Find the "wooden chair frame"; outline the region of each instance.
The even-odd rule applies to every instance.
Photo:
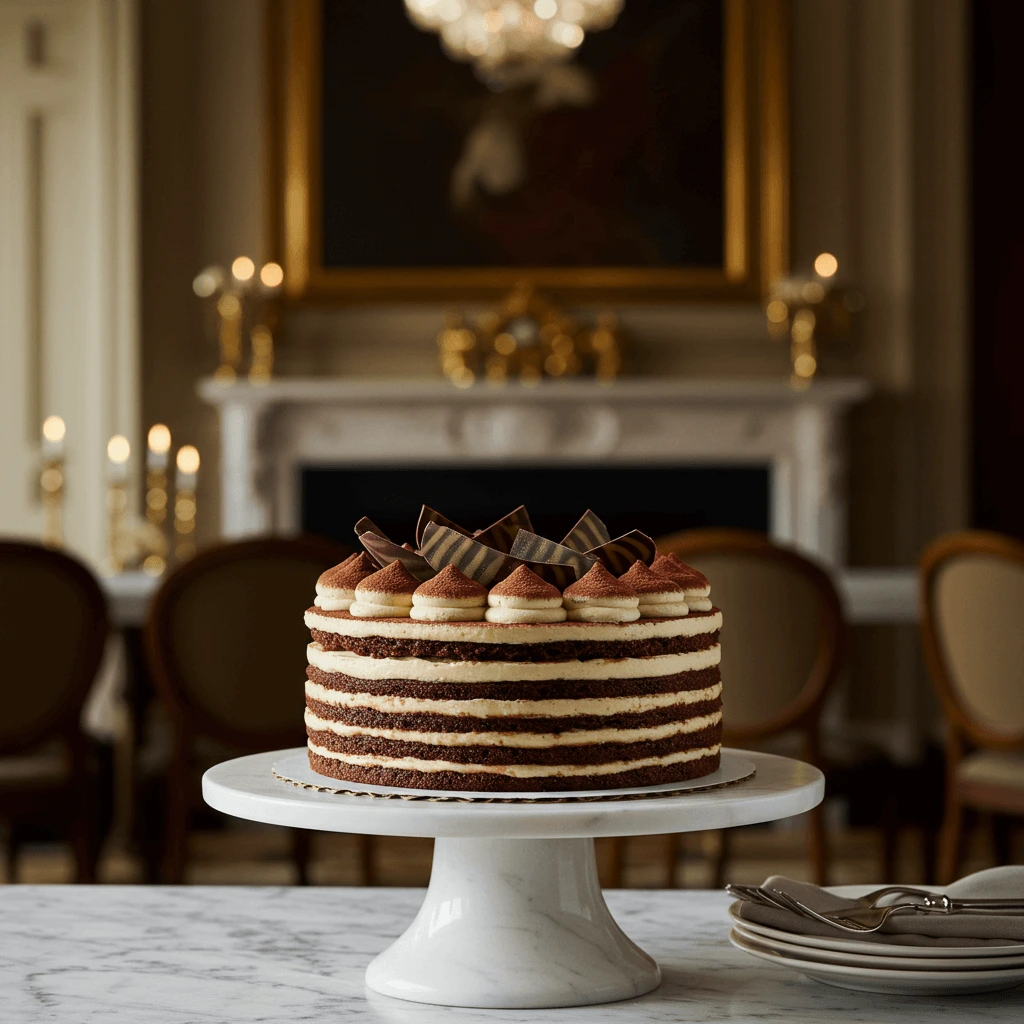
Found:
[[[1000,794],[982,786],[965,786],[957,779],[959,766],[970,747],[1007,751],[1024,749],[1024,731],[1014,734],[998,732],[973,718],[959,697],[943,652],[937,623],[935,586],[940,572],[951,560],[967,555],[987,555],[1024,566],[1024,544],[998,533],[971,530],[948,534],[933,542],[924,552],[920,560],[921,638],[925,663],[941,704],[947,727],[946,762],[946,805],[940,836],[939,863],[939,882],[946,885],[955,878],[959,862],[963,827],[963,811],[965,805],[991,811],[1024,816],[1024,796],[1019,803],[1007,802]]]
[[[89,744],[80,727],[82,710],[101,664],[109,629],[109,622],[104,594],[91,571],[79,561],[63,552],[20,541],[0,541],[0,566],[18,560],[48,565],[77,584],[83,595],[88,625],[79,657],[73,667],[74,678],[62,701],[16,738],[0,738],[0,757],[19,754],[31,750],[51,737],[59,737],[68,748],[70,776],[66,789],[74,801],[75,813],[71,823],[70,836],[75,853],[77,881],[95,882],[98,838],[94,833],[94,816],[96,812],[95,785],[89,754]],[[21,802],[10,796],[9,809],[14,816],[38,803],[40,792],[33,789]],[[16,862],[18,829],[12,821],[12,836],[8,851],[8,875],[13,878]]]
[[[824,704],[844,665],[848,648],[848,637],[840,598],[831,579],[824,570],[799,553],[775,543],[766,535],[752,531],[726,528],[712,528],[683,531],[658,539],[659,554],[676,553],[685,560],[710,555],[747,555],[786,566],[807,580],[819,596],[822,613],[815,657],[805,684],[790,702],[768,720],[731,727],[724,722],[723,742],[730,745],[750,743],[791,731],[800,731],[804,737],[803,757],[818,768],[825,767],[820,746],[820,719]],[[823,804],[809,812],[808,851],[817,884],[825,884],[828,864],[823,811]],[[729,831],[722,831],[714,873],[714,884],[719,887],[724,881],[725,865],[729,850]],[[678,838],[669,844],[666,865],[670,885],[674,879]]]
[[[174,735],[172,761],[168,779],[163,876],[166,882],[180,883],[184,878],[188,814],[197,801],[190,783],[193,742],[203,735],[246,753],[305,744],[305,731],[300,719],[293,728],[256,733],[232,728],[193,702],[175,671],[174,642],[170,632],[170,611],[185,590],[211,570],[253,559],[296,556],[323,561],[326,568],[344,559],[353,549],[318,537],[297,538],[265,538],[224,544],[201,552],[168,576],[153,600],[145,630],[145,647],[148,664],[156,689],[171,714]],[[301,882],[306,881],[310,834],[297,828],[293,832],[294,854]],[[366,842],[360,847],[364,878],[371,876],[370,847]]]

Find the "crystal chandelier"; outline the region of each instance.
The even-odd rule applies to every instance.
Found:
[[[615,22],[624,0],[404,0],[410,19],[418,28],[439,33],[445,51],[452,59],[472,63],[485,81],[496,87],[506,83],[518,70],[565,61],[582,43],[586,32],[606,29]]]

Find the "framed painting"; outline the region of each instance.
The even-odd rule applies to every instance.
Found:
[[[787,33],[785,0],[627,0],[614,26],[587,35],[571,62],[525,85],[493,91],[466,65],[445,55],[437,36],[412,25],[400,0],[288,0],[273,35],[273,77],[284,83],[271,133],[275,250],[285,265],[287,295],[297,301],[467,300],[493,298],[525,279],[565,301],[752,300],[786,269],[788,241]]]

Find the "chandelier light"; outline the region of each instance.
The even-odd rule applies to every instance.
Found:
[[[622,8],[623,0],[404,0],[410,19],[419,29],[438,32],[445,52],[454,60],[472,63],[485,81],[497,87],[504,83],[509,72],[566,61],[582,43],[586,33],[606,29],[613,24]]]

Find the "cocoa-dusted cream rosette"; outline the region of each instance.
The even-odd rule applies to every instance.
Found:
[[[419,585],[412,595],[411,619],[422,621],[453,622],[478,621],[484,618],[487,602],[487,588],[468,577],[454,565],[448,565],[430,580]]]
[[[351,615],[358,618],[378,618],[409,617],[413,602],[413,594],[420,584],[398,560],[361,580],[355,588],[355,599],[349,609]]]
[[[675,552],[657,557],[651,566],[652,571],[673,580],[682,586],[685,601],[691,611],[709,611],[713,608],[710,598],[711,589],[709,580],[701,572],[686,564]]]
[[[581,578],[566,588],[563,594],[563,602],[570,621],[589,622],[614,622],[625,623],[632,622],[640,617],[638,594],[629,584],[618,579],[598,561]]]
[[[666,618],[687,616],[689,610],[682,585],[664,575],[656,573],[642,562],[638,560],[626,573],[619,577],[620,581],[629,585],[637,592],[639,603],[640,618]]]
[[[322,573],[317,582],[315,606],[327,610],[348,610],[355,599],[355,588],[359,582],[378,570],[377,566],[364,551],[350,556],[342,562]]]
[[[562,604],[562,595],[556,587],[544,581],[526,566],[519,566],[502,582],[491,588],[487,598],[486,620],[490,622],[514,624],[537,623],[556,623],[565,621],[567,614]]]

